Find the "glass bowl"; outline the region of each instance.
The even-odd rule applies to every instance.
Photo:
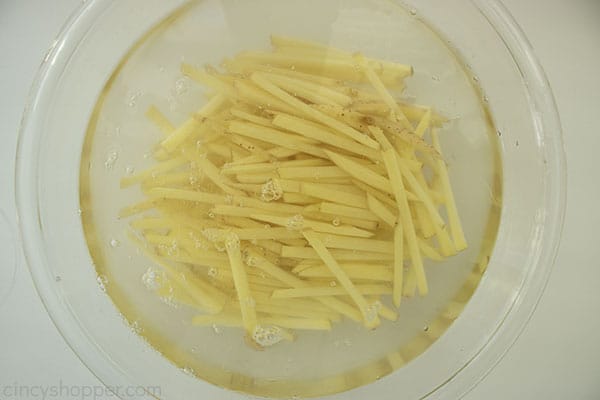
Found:
[[[35,82],[19,138],[16,195],[23,246],[38,291],[52,319],[71,347],[93,373],[121,398],[151,398],[174,399],[195,397],[229,399],[247,398],[234,390],[275,397],[305,397],[331,394],[331,398],[459,398],[478,382],[509,348],[525,325],[542,293],[557,250],[564,210],[565,169],[559,120],[548,84],[523,34],[499,1],[447,1],[442,8],[436,1],[400,2],[377,0],[330,2],[338,14],[327,14],[322,2],[255,2],[251,8],[236,0],[193,1],[134,0],[126,2],[98,0],[84,3],[66,25],[45,58]],[[273,29],[310,32],[319,27],[366,41],[375,33],[370,19],[350,19],[353,23],[339,23],[342,10],[347,16],[364,9],[378,18],[395,18],[398,4],[418,23],[424,21],[459,54],[482,96],[495,126],[503,167],[498,183],[502,197],[495,243],[487,244],[493,251],[482,260],[470,260],[488,267],[470,274],[461,293],[464,310],[437,328],[415,336],[409,346],[367,365],[321,380],[307,380],[291,388],[225,370],[207,372],[174,343],[163,343],[148,329],[142,333],[134,321],[124,319],[105,292],[112,289],[95,271],[99,260],[90,254],[83,222],[88,218],[80,193],[86,182],[80,176],[81,155],[86,153],[86,133],[97,121],[94,111],[106,88],[127,65],[125,56],[142,50],[147,37],[160,33],[166,41],[164,67],[168,70],[168,61],[178,63],[184,49],[194,45],[172,23],[193,7],[204,37],[194,39],[211,50],[207,58],[214,63],[225,55],[232,37],[245,37],[250,44]],[[123,109],[134,108],[142,96],[134,85],[123,92]],[[120,127],[107,127],[104,136],[120,136]],[[108,168],[121,149],[108,149]],[[391,36],[386,43],[391,52],[398,40]],[[149,346],[160,347],[172,362]],[[116,238],[111,247],[121,246]]]

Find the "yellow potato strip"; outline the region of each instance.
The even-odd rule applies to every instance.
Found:
[[[450,231],[456,250],[459,251],[464,250],[467,246],[467,244],[458,213],[448,174],[448,171],[445,162],[438,159],[436,173],[440,178],[442,189],[449,221]],[[431,131],[432,142],[435,149],[441,154],[441,148],[437,131],[435,129]]]
[[[376,252],[390,254],[394,254],[394,244],[392,241],[388,241],[372,239],[367,239],[335,235],[333,234],[326,234],[312,233],[313,236],[318,238],[322,241],[326,248],[333,248],[353,250]]]
[[[282,197],[283,201],[287,203],[302,205],[312,204],[316,203],[320,200],[319,199],[301,194],[297,193],[284,193]]]
[[[349,236],[357,238],[367,238],[373,236],[372,232],[349,226],[335,226],[330,224],[298,217],[299,216],[285,217],[261,214],[254,214],[249,217],[254,219],[281,226],[291,229],[299,230],[305,228],[310,228],[318,232],[335,234],[345,236]]]
[[[295,108],[289,105],[262,89],[257,87],[251,82],[247,80],[240,80],[242,79],[234,81],[234,86],[238,95],[242,101],[245,101],[252,105],[262,109],[268,108],[268,109],[280,111],[296,115],[298,112]]]
[[[314,234],[314,232],[304,231],[303,233],[312,248],[319,256],[324,263],[332,272],[336,277],[337,280],[342,286],[360,310],[363,317],[363,323],[369,328],[374,328],[380,324],[378,316],[370,312],[370,308],[364,296],[358,291],[356,287],[339,265],[336,260],[323,244],[318,235]]]
[[[152,198],[157,198],[189,201],[208,204],[224,204],[227,200],[226,196],[217,194],[184,189],[166,188],[153,188],[148,191],[147,195]]]
[[[219,94],[214,97],[201,109],[195,115],[174,131],[166,138],[161,143],[161,147],[168,152],[172,152],[195,132],[200,129],[205,118],[210,116],[216,112],[226,101],[226,97],[220,94]]]
[[[176,128],[168,119],[166,116],[164,116],[156,106],[152,105],[147,110],[145,114],[148,119],[157,126],[162,133],[166,136],[169,136]]]
[[[288,167],[278,168],[277,171],[280,177],[286,179],[297,179],[310,178],[314,179],[331,178],[346,177],[349,175],[345,171],[335,166],[326,166],[322,167]]]
[[[230,264],[234,282],[238,297],[242,318],[244,328],[250,337],[254,334],[257,324],[257,319],[255,307],[255,302],[252,296],[248,283],[248,279],[242,259],[241,254],[239,240],[235,234],[228,234],[226,240],[225,245]]]
[[[391,148],[383,152],[384,161],[393,186],[399,212],[399,222],[402,226],[408,245],[408,249],[411,259],[412,267],[415,272],[420,294],[424,295],[428,292],[427,283],[420,251],[410,210],[406,196],[401,174],[395,150]]]
[[[284,91],[270,81],[262,73],[254,73],[251,77],[252,81],[265,90],[300,111],[305,115],[365,145],[371,148],[378,149],[378,144],[367,136],[351,127],[342,123],[337,120],[326,115],[313,108]]]
[[[303,194],[317,198],[331,202],[358,208],[367,208],[366,200],[365,196],[348,193],[333,189],[329,189],[323,186],[309,183],[301,183],[301,191]]]
[[[217,186],[224,192],[230,195],[245,196],[245,193],[237,189],[233,188],[229,186],[232,182],[227,178],[221,174],[219,169],[206,158],[205,157],[201,157],[196,160],[203,174],[206,176]]]
[[[184,63],[181,66],[181,72],[186,76],[187,76],[198,83],[203,84],[215,90],[219,93],[223,93],[230,98],[236,98],[236,93],[233,87],[229,84],[209,73],[203,70]]]
[[[310,287],[294,289],[278,289],[273,291],[272,297],[279,299],[287,298],[308,297],[333,296],[341,296],[348,295],[348,291],[342,287],[337,287],[325,286],[323,287]],[[391,294],[392,291],[390,287],[385,285],[374,285],[376,284],[368,285],[365,284],[361,285],[355,285],[356,290],[363,295],[374,295]]]
[[[431,197],[418,181],[412,172],[407,167],[402,160],[397,157],[395,157],[399,169],[403,177],[405,178],[408,185],[423,204],[427,210],[432,220],[432,223],[437,224],[442,227],[445,225],[444,221],[440,215]]]
[[[231,108],[229,111],[233,116],[243,120],[267,127],[271,127],[273,126],[270,119],[265,118],[261,117],[255,115],[240,109],[235,108]]]
[[[325,158],[326,156],[323,150],[316,146],[306,143],[303,137],[292,134],[289,134],[279,130],[265,127],[247,122],[234,121],[230,123],[228,130],[234,133],[256,139],[263,140],[280,146],[299,151],[312,155],[316,157]]]
[[[166,161],[162,162],[156,165],[134,175],[123,177],[120,181],[120,187],[125,188],[142,182],[147,180],[151,180],[155,177],[162,173],[166,173],[182,166],[189,163],[188,159],[182,156]]]
[[[356,263],[339,263],[340,267],[346,272],[351,279],[364,280],[382,281],[391,283],[393,278],[392,273],[392,269],[386,265],[378,264]],[[314,278],[333,278],[334,276],[326,266],[322,265],[302,265],[298,270],[294,269],[293,272],[298,274],[299,277]]]
[[[363,219],[371,221],[375,221],[379,218],[376,214],[371,211],[361,208],[352,207],[334,203],[328,202],[323,202],[319,204],[319,211],[330,214],[338,216],[346,216],[344,217]]]
[[[398,307],[400,306],[403,289],[404,259],[404,241],[403,228],[399,223],[394,230],[394,257],[393,280],[393,290],[392,299],[394,306]]]
[[[387,193],[393,193],[391,185],[388,179],[378,174],[358,163],[354,162],[354,161],[339,154],[329,151],[325,151],[330,160],[336,164],[341,169],[345,171],[350,175],[366,184],[374,187]]]
[[[367,193],[367,203],[370,211],[375,215],[383,222],[389,226],[394,227],[397,221],[396,215],[391,211],[381,202],[370,193]]]
[[[329,252],[339,261],[386,261],[393,260],[393,256],[389,254],[362,251],[358,251],[339,249],[333,249]],[[317,253],[313,249],[305,247],[289,246],[283,246],[281,255],[282,257],[303,259],[316,260],[320,259]]]

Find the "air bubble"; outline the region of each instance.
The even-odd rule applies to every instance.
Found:
[[[99,275],[96,280],[99,287],[102,292],[106,292],[106,286],[108,282],[108,278],[107,277],[103,275]]]
[[[219,334],[221,333],[221,329],[216,325],[214,324],[213,323],[212,328],[215,334]]]
[[[142,93],[138,91],[139,92],[130,93],[128,97],[127,105],[132,108],[136,106],[138,98],[142,95]]]
[[[119,240],[113,238],[113,239],[110,240],[110,246],[114,248],[119,247],[121,243],[120,242]]]
[[[255,329],[252,336],[253,340],[258,344],[263,347],[267,347],[275,345],[283,340],[283,336],[281,328],[274,326],[270,326],[264,327],[259,325]]]
[[[127,175],[131,175],[135,172],[135,168],[131,166],[127,166],[125,170],[125,171]]]
[[[80,217],[81,216],[83,212],[82,209],[78,208],[80,209],[77,209],[77,213]]]
[[[410,15],[412,16],[416,16],[417,14],[417,10],[415,8],[411,8],[409,11]]]
[[[332,220],[332,225],[336,226],[336,227],[340,226],[341,222],[339,218],[336,218]]]
[[[109,152],[108,153],[106,159],[104,163],[105,167],[107,170],[111,170],[113,168],[119,157],[118,151],[114,150]]]
[[[141,334],[143,331],[143,329],[140,324],[138,320],[133,321],[133,323],[129,324],[133,332],[137,334]]]
[[[207,272],[208,276],[213,278],[217,277],[218,273],[218,270],[216,268],[212,267],[210,268],[209,268]]]
[[[186,79],[184,78],[179,78],[175,83],[175,92],[177,95],[181,95],[185,93],[188,89],[188,83]]]
[[[159,272],[155,269],[151,267],[150,266],[142,276],[142,282],[147,289],[153,291],[159,289],[161,285],[159,284],[158,280],[159,276]]]
[[[329,284],[330,287],[335,287],[337,286],[337,282],[335,281],[330,281]]]
[[[189,367],[185,367],[181,370],[185,373],[191,376],[195,376],[195,372],[193,368]]]
[[[289,230],[302,230],[304,225],[304,218],[302,215],[298,214],[289,218],[286,222],[286,228]]]

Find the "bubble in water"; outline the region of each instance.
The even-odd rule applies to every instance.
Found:
[[[380,311],[382,307],[382,303],[380,301],[376,301],[374,302],[368,306],[366,311],[365,316],[366,323],[370,323],[376,321],[378,317],[379,311]]]
[[[78,210],[77,208],[77,213],[80,217],[81,216],[83,212],[80,208]]]
[[[103,275],[99,275],[96,280],[99,287],[102,292],[106,292],[106,286],[108,282],[108,278],[107,277]]]
[[[304,225],[304,218],[302,215],[298,214],[288,218],[288,219],[286,223],[286,228],[290,230],[302,230]]]
[[[175,83],[175,93],[176,95],[180,95],[184,93],[188,90],[188,82],[186,78],[179,78]]]
[[[253,333],[252,338],[256,343],[263,347],[267,347],[275,345],[283,340],[283,336],[281,328],[274,326],[267,326],[265,327],[258,325],[255,329]]]
[[[261,193],[261,200],[268,202],[281,199],[283,194],[283,190],[280,183],[277,179],[270,179],[262,186]]]
[[[212,267],[210,268],[209,268],[207,272],[208,276],[214,278],[218,276],[218,270],[216,268]]]
[[[330,287],[335,287],[337,286],[337,282],[335,281],[330,281],[329,284]]]
[[[127,166],[125,170],[125,172],[127,175],[131,175],[135,172],[135,168],[131,166]]]
[[[110,246],[114,248],[121,246],[120,245],[120,241],[116,239],[114,239],[114,238],[110,240]]]
[[[159,289],[161,286],[159,282],[158,281],[159,275],[160,273],[155,269],[151,267],[149,267],[144,273],[142,276],[142,282],[147,289],[153,291]]]
[[[108,152],[104,165],[107,170],[111,170],[113,168],[119,157],[119,153],[115,150],[113,150]]]
[[[411,8],[409,11],[410,15],[415,16],[417,15],[417,10],[415,8]]]
[[[139,334],[143,332],[143,329],[138,320],[134,320],[130,325],[131,328],[134,333]]]
[[[221,333],[221,329],[215,324],[214,325],[213,323],[212,328],[214,332],[214,333],[219,334]]]
[[[138,98],[142,95],[142,92],[138,91],[132,93],[131,94],[130,92],[127,98],[127,105],[130,107],[135,107],[137,103]]]
[[[181,370],[183,370],[183,372],[191,376],[195,376],[195,372],[193,368],[189,367],[185,367]]]
[[[215,214],[213,210],[209,210],[207,214],[208,217],[212,219],[214,219],[216,215]]]
[[[341,222],[339,218],[334,218],[332,221],[332,225],[337,226],[335,227],[340,226]]]
[[[479,78],[477,76],[473,76],[473,78],[472,78],[475,83],[478,83],[479,82]]]

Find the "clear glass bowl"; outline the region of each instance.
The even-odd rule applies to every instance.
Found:
[[[225,390],[194,377],[153,350],[119,315],[109,297],[101,290],[85,238],[80,215],[80,164],[85,135],[98,97],[126,53],[160,21],[187,2],[183,1],[133,0],[126,2],[98,0],[85,3],[71,18],[45,58],[33,88],[19,140],[17,163],[17,202],[22,240],[35,284],[52,319],[71,347],[97,377],[122,398],[149,398],[176,399],[193,397],[235,399],[247,396]],[[438,2],[429,0],[401,3],[415,18],[425,20],[458,52],[480,85],[496,126],[502,154],[502,210],[495,246],[485,273],[458,319],[420,355],[403,367],[377,381],[330,398],[459,398],[477,383],[510,347],[531,315],[547,281],[559,241],[564,209],[565,168],[559,120],[547,81],[524,36],[500,2],[483,0]],[[207,37],[226,39],[229,26],[219,25],[221,10],[236,11],[236,0],[201,1]],[[289,19],[310,26],[315,23],[319,4],[316,0],[295,8]],[[375,379],[380,374],[373,369],[370,376],[352,375],[343,377],[345,390]],[[233,389],[244,387],[243,376],[231,375],[208,380]],[[237,17],[258,22],[262,21],[260,0],[255,13]],[[312,392],[305,387],[297,392],[303,396],[328,392],[322,388]],[[254,391],[258,393],[292,397],[292,393]],[[381,376],[395,368],[390,360]],[[364,0],[375,9],[382,1]],[[287,2],[278,2],[285,11]]]

